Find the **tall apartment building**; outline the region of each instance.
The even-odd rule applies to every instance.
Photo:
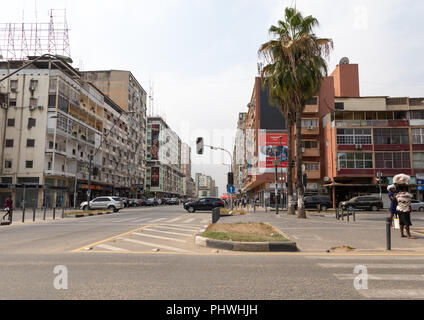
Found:
[[[191,149],[188,144],[184,143],[182,143],[181,154],[182,167],[183,183],[183,196],[188,198],[192,198],[196,197],[195,192],[195,183],[192,177],[192,173],[191,168],[192,168],[191,155]]]
[[[146,186],[157,198],[170,197],[179,197],[184,196],[183,177],[182,152],[182,141],[175,132],[171,130],[167,123],[160,117],[148,117],[147,144],[147,168]],[[186,166],[184,170],[188,170]]]
[[[209,176],[199,173],[196,173],[195,176],[196,190],[196,194],[198,198],[205,197],[216,197],[215,192],[215,181],[211,178],[213,177]]]
[[[245,174],[245,170],[247,167],[245,156],[246,134],[246,127],[247,113],[240,113],[238,121],[234,148],[233,153],[233,163],[234,183],[237,190],[241,191],[244,187],[247,177]]]
[[[82,72],[83,78],[97,87],[102,92],[111,99],[125,112],[132,112],[128,116],[127,138],[126,141],[128,148],[126,152],[128,169],[130,173],[129,183],[132,187],[137,186],[144,186],[146,174],[147,126],[147,93],[130,71],[114,70],[106,71],[92,71]],[[141,196],[141,194],[136,195],[132,196]]]
[[[20,207],[25,199],[25,206],[59,206],[72,204],[82,182],[87,181],[88,165],[88,157],[100,144],[103,132],[104,103],[103,96],[92,86],[82,81],[79,72],[62,60],[55,60],[52,64],[47,60],[41,60],[0,84],[1,110],[0,148],[1,168],[0,203],[8,196],[12,196],[16,207]],[[0,63],[0,75],[5,76],[29,61],[9,61]],[[97,154],[93,162],[93,167],[98,169],[97,174],[93,176],[93,185],[101,183],[101,154]],[[99,191],[103,188],[98,185]]]

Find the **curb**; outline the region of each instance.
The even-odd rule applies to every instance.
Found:
[[[81,218],[91,216],[97,216],[111,214],[114,212],[101,212],[99,213],[91,213],[83,214],[69,215],[65,215],[65,219],[72,218]]]
[[[195,238],[195,244],[200,246],[217,249],[225,250],[229,251],[250,252],[298,252],[299,250],[295,242],[277,242],[273,243],[269,242],[238,242],[218,240],[211,239],[199,236],[198,234]]]

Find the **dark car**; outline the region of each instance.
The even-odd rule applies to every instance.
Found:
[[[179,200],[176,198],[170,198],[172,199],[167,199],[166,204],[169,205],[179,205]]]
[[[184,205],[185,210],[186,210],[191,213],[193,213],[197,211],[211,211],[216,208],[223,208],[225,207],[225,203],[222,199],[216,198],[203,198],[201,199],[193,202],[189,202]]]
[[[145,207],[146,206],[157,206],[157,204],[156,199],[152,198],[148,199],[144,202]]]
[[[321,210],[324,211],[328,211],[326,210],[333,207],[333,205],[332,200],[327,196],[309,196],[304,198],[305,209],[317,209],[319,205],[321,206]]]
[[[343,210],[350,209],[362,210],[371,211],[378,211],[383,208],[383,204],[382,200],[378,197],[372,196],[359,196],[361,197],[357,197],[345,202],[341,202],[341,206]]]

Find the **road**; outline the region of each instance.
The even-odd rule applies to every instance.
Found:
[[[112,215],[26,224],[0,228],[0,299],[132,299],[189,300],[226,300],[355,299],[424,299],[424,256],[417,253],[405,253],[400,255],[372,254],[367,255],[303,253],[293,254],[258,254],[219,252],[194,246],[192,239],[194,234],[209,222],[210,214],[200,213],[189,215],[180,207],[126,209],[118,214]],[[358,274],[353,274],[356,266],[366,266],[369,276],[368,289],[355,288],[354,282]],[[54,273],[57,266],[66,266],[68,285],[67,290],[57,290],[54,285],[59,273]]]

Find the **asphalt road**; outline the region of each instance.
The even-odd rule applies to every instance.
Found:
[[[116,215],[61,220],[52,222],[21,225],[0,228],[0,299],[146,299],[175,300],[231,300],[350,299],[424,299],[424,255],[415,253],[392,256],[384,254],[359,255],[306,253],[294,254],[248,254],[221,252],[195,247],[189,239],[210,218],[210,214],[200,213],[189,215],[180,207],[161,207],[157,208],[127,209]],[[360,272],[368,271],[369,278],[368,289],[364,290],[354,288],[355,275],[354,270],[356,266],[363,266]],[[67,283],[67,290],[58,290],[62,284]]]

